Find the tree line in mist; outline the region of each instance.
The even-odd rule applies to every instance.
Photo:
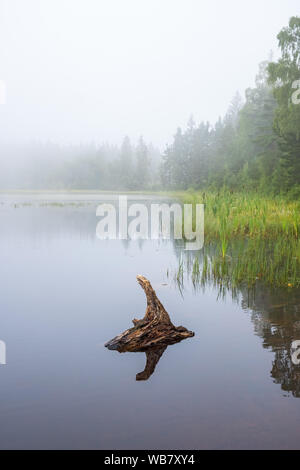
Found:
[[[161,159],[160,152],[150,144],[146,144],[141,136],[136,146],[132,145],[129,138],[125,137],[120,147],[106,144],[101,145],[89,144],[62,146],[51,143],[33,143],[25,145],[2,147],[1,153],[7,157],[0,162],[0,189],[34,189],[41,190],[45,189],[88,190],[94,189],[103,190],[122,190],[159,189],[159,170]]]
[[[224,187],[233,190],[253,190],[272,193],[287,192],[294,197],[300,196],[300,17],[292,17],[287,27],[283,28],[277,36],[281,54],[278,62],[266,61],[260,64],[254,87],[246,90],[244,100],[237,94],[233,99],[225,116],[221,118],[213,125],[208,122],[201,122],[198,126],[191,117],[185,130],[178,128],[172,143],[168,145],[162,154],[151,144],[146,144],[142,137],[134,147],[127,136],[120,147],[105,145],[87,145],[63,147],[52,144],[33,144],[25,149],[2,149],[3,156],[0,177],[0,188],[47,189],[88,189],[111,190],[204,189],[208,188],[219,189]],[[18,164],[4,168],[4,162],[10,159],[10,152],[27,154],[23,166],[17,158]]]

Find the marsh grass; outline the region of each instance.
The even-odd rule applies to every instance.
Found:
[[[219,239],[223,241],[235,238],[268,239],[276,239],[280,236],[289,240],[292,238],[297,239],[300,227],[300,201],[289,201],[283,197],[277,196],[273,198],[249,193],[231,193],[227,191],[218,191],[220,192],[192,193],[188,192],[180,193],[173,193],[176,197],[181,199],[184,203],[193,205],[202,203],[205,207],[205,236],[206,240],[214,240]]]
[[[175,194],[184,202],[192,204],[201,203],[205,204],[205,239],[204,248],[183,266],[181,261],[181,278],[184,268],[191,276],[194,284],[203,284],[211,282],[226,288],[234,288],[242,284],[246,284],[250,287],[261,281],[269,285],[278,286],[284,286],[291,288],[300,286],[300,201],[289,201],[279,196],[271,198],[253,194],[238,194],[225,191],[223,192],[195,193],[184,192]]]

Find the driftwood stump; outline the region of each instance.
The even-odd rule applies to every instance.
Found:
[[[140,320],[134,319],[133,321],[134,327],[130,328],[106,343],[105,347],[112,350],[116,350],[120,352],[146,352],[147,360],[145,370],[136,376],[137,380],[146,380],[154,371],[155,367],[167,346],[181,341],[189,337],[193,337],[194,333],[181,326],[175,327],[172,323],[168,314],[159,300],[149,281],[144,277],[140,275],[136,278],[145,292],[147,300],[147,308],[144,318]]]

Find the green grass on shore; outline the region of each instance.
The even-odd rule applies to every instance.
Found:
[[[182,202],[191,204],[201,203],[205,204],[205,242],[200,258],[195,254],[193,261],[186,262],[186,267],[192,276],[194,282],[202,283],[211,282],[233,288],[243,283],[252,286],[261,281],[269,285],[278,286],[285,286],[289,288],[300,286],[300,201],[289,201],[280,195],[273,198],[254,194],[231,193],[227,191],[211,192],[187,192],[174,193],[174,197],[179,198]],[[182,260],[177,272],[183,271]]]
[[[244,194],[240,193],[231,193],[227,191],[219,192],[188,192],[182,192],[174,193],[174,196],[180,199],[185,203],[203,203],[205,206],[205,238],[211,240],[227,240],[235,238],[266,239],[271,239],[275,240],[279,237],[289,240],[292,239],[298,239],[300,232],[300,201],[289,201],[283,197],[277,196],[273,198],[249,193]]]

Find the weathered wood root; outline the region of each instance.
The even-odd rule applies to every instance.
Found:
[[[156,358],[157,354],[150,356],[149,365],[142,374],[147,374],[153,368],[153,372],[156,364],[164,351],[164,347],[178,342],[194,335],[194,333],[181,326],[175,327],[172,323],[168,314],[159,300],[149,281],[144,277],[138,274],[137,280],[145,292],[147,299],[147,308],[144,318],[140,320],[133,319],[134,327],[128,329],[105,344],[108,349],[117,350],[120,352],[130,351],[132,352],[152,350],[157,352],[159,348],[163,348],[156,362],[152,360]],[[154,367],[150,363],[153,364],[155,362]]]

